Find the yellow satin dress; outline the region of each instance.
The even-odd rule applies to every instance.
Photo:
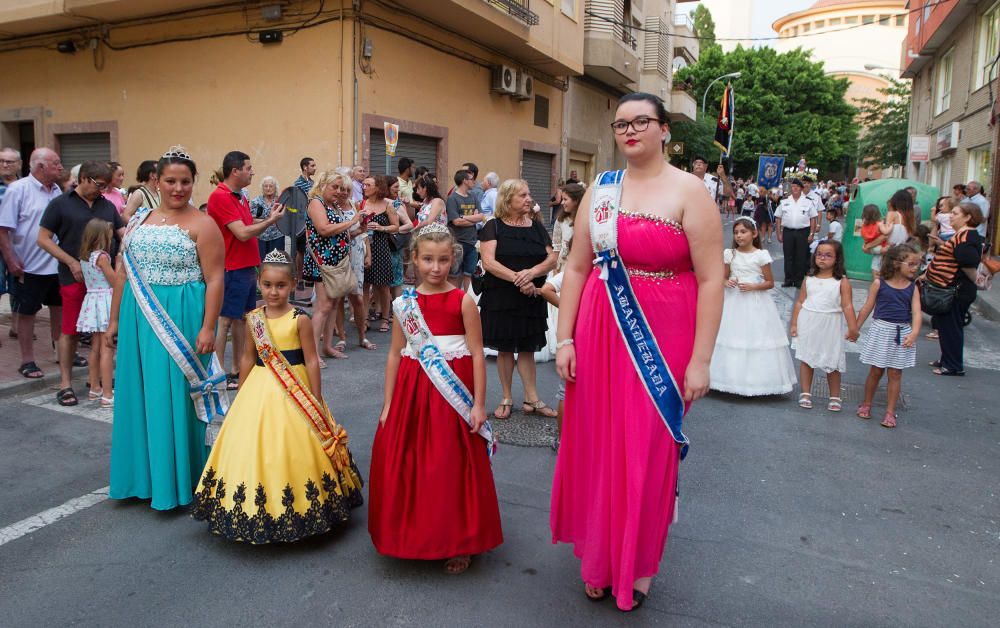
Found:
[[[195,519],[207,521],[211,532],[232,540],[257,544],[294,541],[330,530],[349,519],[351,509],[363,503],[362,480],[349,451],[336,459],[347,462],[334,463],[324,450],[305,416],[273,373],[258,361],[244,382],[231,406],[205,467],[195,494],[192,515]],[[298,317],[308,315],[297,308],[280,317],[267,320],[271,341],[288,359],[297,378],[307,387],[309,381],[301,356],[301,346],[298,334]],[[347,448],[346,438],[339,447]]]

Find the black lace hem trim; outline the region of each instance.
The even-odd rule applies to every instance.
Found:
[[[287,483],[281,494],[281,502],[285,509],[281,515],[275,516],[265,511],[268,497],[262,485],[258,484],[254,495],[255,514],[244,512],[243,505],[247,498],[247,485],[240,483],[233,494],[233,507],[228,510],[221,505],[227,491],[225,479],[217,476],[214,468],[209,467],[204,473],[202,480],[203,489],[195,494],[190,514],[196,520],[207,521],[211,532],[232,541],[260,544],[279,542],[292,542],[326,532],[348,521],[351,509],[359,507],[364,503],[361,477],[352,458],[350,469],[342,473],[338,483],[326,472],[319,481],[326,493],[326,499],[320,500],[321,492],[312,478],[305,483],[305,495],[310,507],[304,512],[297,512],[294,506],[295,492]],[[337,493],[337,485],[358,487],[343,495]],[[344,475],[354,476],[350,482]]]

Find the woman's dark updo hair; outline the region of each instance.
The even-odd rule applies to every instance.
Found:
[[[669,124],[669,120],[668,113],[665,107],[663,100],[657,96],[646,92],[635,92],[624,95],[620,98],[617,104],[619,107],[627,102],[647,102],[653,106],[657,117],[661,124]]]
[[[156,163],[156,174],[161,177],[164,171],[167,166],[176,164],[186,166],[190,170],[192,177],[197,177],[197,169],[194,161],[188,157],[177,155],[165,155]]]
[[[151,160],[143,160],[137,168],[136,179],[138,183],[146,183],[152,175],[157,172],[157,161]]]
[[[437,184],[429,174],[426,174],[418,179],[413,187],[422,186],[425,191],[422,200],[426,202],[435,199],[440,199],[441,197]]]

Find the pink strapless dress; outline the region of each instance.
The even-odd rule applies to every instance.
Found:
[[[572,542],[584,582],[599,588],[610,586],[620,609],[631,609],[634,579],[656,575],[674,512],[679,451],[639,379],[614,318],[605,286],[596,269],[590,275],[583,290],[574,337],[577,361],[576,384],[567,383],[563,429],[554,477],[550,520],[553,542]],[[618,223],[619,254],[628,268],[633,289],[674,377],[683,391],[683,378],[692,354],[696,319],[697,284],[692,268],[688,242],[679,224],[652,215],[620,212]]]

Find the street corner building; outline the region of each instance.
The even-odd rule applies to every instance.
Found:
[[[34,147],[54,147],[67,168],[88,159],[120,161],[130,175],[141,160],[156,158],[170,145],[183,144],[206,173],[220,164],[224,153],[237,148],[250,154],[259,179],[273,174],[283,186],[293,182],[302,155],[314,156],[320,169],[359,164],[372,173],[396,172],[396,162],[405,155],[438,175],[443,184],[468,160],[505,178],[524,177],[544,209],[564,164],[563,117],[569,77],[584,71],[584,1],[489,0],[359,0],[227,2],[216,0],[4,0],[0,5],[0,63],[4,69],[4,88],[0,92],[0,144],[18,148],[26,158]],[[386,161],[384,122],[398,124],[399,138],[394,157]],[[210,191],[207,175],[198,180],[194,202],[203,203]]]
[[[991,206],[987,229],[987,240],[994,254],[1000,251],[1000,231],[995,207],[1000,188],[1000,171],[994,166],[1000,125],[997,96],[1000,91],[997,56],[1000,51],[1000,1],[947,0],[943,2],[927,3],[918,10],[914,3],[909,3],[916,19],[911,19],[900,56],[901,77],[912,80],[907,177],[938,187],[941,194],[949,194],[955,184],[977,181],[982,184]]]

